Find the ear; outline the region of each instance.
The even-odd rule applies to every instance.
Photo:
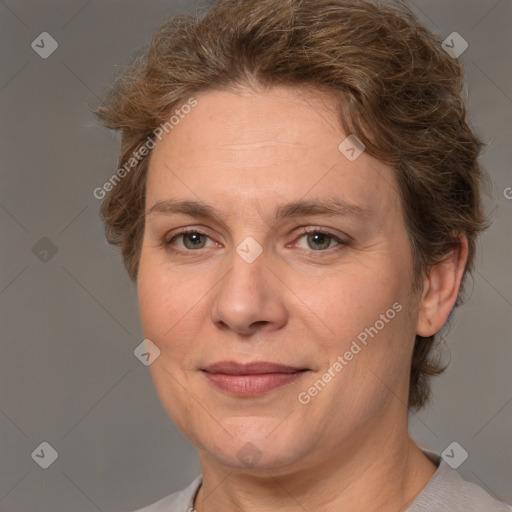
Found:
[[[468,255],[468,244],[465,236],[461,235],[454,242],[450,251],[442,261],[432,267],[424,282],[422,295],[419,306],[419,313],[416,334],[423,337],[429,337],[438,332],[444,325],[457,299]]]

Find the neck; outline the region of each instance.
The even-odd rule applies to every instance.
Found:
[[[304,465],[300,467],[253,471],[234,469],[221,465],[204,452],[200,452],[203,483],[195,500],[194,509],[198,512],[226,512],[235,511],[245,512],[279,510],[293,512],[299,509],[326,512],[345,510],[353,512],[394,512],[407,509],[435,472],[436,467],[421,451],[408,435],[405,421],[405,431],[401,428],[382,429],[382,425],[377,429],[381,436],[369,437],[367,432],[362,432],[344,446],[334,449],[328,458],[316,464]]]

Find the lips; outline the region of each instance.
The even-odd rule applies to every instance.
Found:
[[[273,390],[277,388],[293,382],[301,378],[309,369],[268,362],[259,362],[244,364],[238,363],[231,361],[223,361],[209,365],[202,370],[210,382],[222,390],[231,394],[242,396],[256,396]]]
[[[209,373],[219,373],[231,375],[249,375],[275,373],[288,374],[306,370],[307,369],[268,362],[257,362],[244,364],[231,361],[223,361],[206,366],[208,367],[203,369]]]

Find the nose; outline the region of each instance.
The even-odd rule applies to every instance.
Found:
[[[233,250],[231,269],[220,282],[212,306],[212,320],[218,328],[233,331],[240,335],[249,336],[257,332],[274,330],[282,327],[287,323],[288,313],[284,303],[285,293],[284,286],[280,280],[276,278],[277,270],[271,268],[271,258],[267,258],[264,251],[255,261],[248,263]]]

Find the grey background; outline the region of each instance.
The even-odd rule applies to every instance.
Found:
[[[143,338],[138,318],[135,286],[130,282],[114,249],[105,242],[98,214],[99,202],[91,193],[115,172],[119,138],[95,125],[87,106],[97,106],[113,79],[149,41],[154,30],[169,15],[196,9],[196,1],[71,0],[67,1],[7,0],[0,2],[0,141],[1,157],[0,220],[2,235],[0,278],[1,351],[0,368],[0,510],[7,512],[127,511],[145,505],[187,485],[200,472],[195,449],[169,420],[154,391],[149,371],[132,354]],[[444,376],[435,379],[433,405],[410,419],[412,436],[421,444],[439,454],[454,440],[470,453],[458,471],[500,499],[512,502],[512,390],[511,381],[512,351],[509,327],[512,310],[511,234],[512,200],[505,197],[507,187],[512,187],[511,0],[416,0],[412,6],[426,26],[444,38],[456,30],[470,43],[461,59],[467,71],[467,99],[474,128],[489,143],[482,160],[493,179],[493,195],[486,203],[495,223],[481,240],[477,270],[466,306],[455,314],[451,328],[444,333],[452,363]],[[30,46],[43,31],[49,32],[60,46],[48,59],[42,59]],[[30,455],[45,440],[58,451],[58,459],[47,469],[40,468]],[[58,251],[41,262],[36,250],[49,246],[48,238]]]

